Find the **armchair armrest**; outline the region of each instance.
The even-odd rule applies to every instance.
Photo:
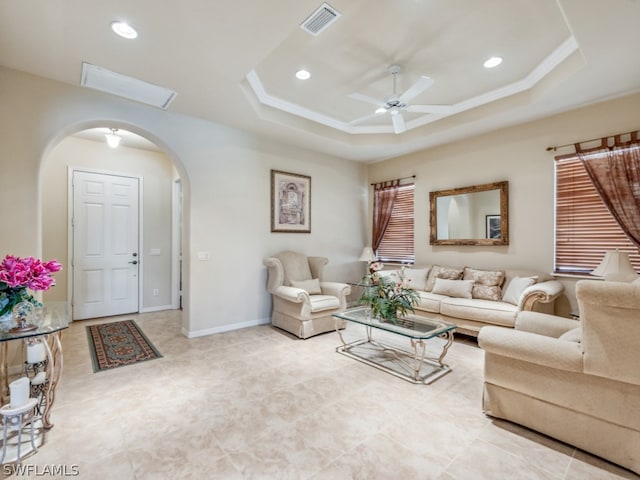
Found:
[[[271,293],[277,296],[288,301],[295,303],[305,303],[310,304],[310,300],[309,295],[305,290],[298,288],[286,286],[279,286]]]
[[[527,311],[519,311],[516,316],[515,329],[526,332],[538,334],[554,338],[557,338],[568,331],[580,326],[580,321],[543,313]]]
[[[533,333],[493,326],[485,326],[480,329],[478,336],[478,345],[488,353],[494,354],[556,369],[579,373],[583,371],[583,357],[580,344],[561,340]]]
[[[321,282],[320,284],[323,294],[328,295],[332,295],[338,297],[349,295],[351,292],[351,286],[347,284],[336,282]]]
[[[284,273],[281,261],[275,257],[269,257],[263,260],[263,264],[267,267],[268,273],[267,290],[273,295],[275,291],[279,286],[282,286],[284,279]]]
[[[336,282],[321,282],[320,284],[322,292],[326,295],[330,295],[334,296],[338,298],[340,302],[340,308],[345,309],[347,305],[346,297],[351,293],[351,286],[347,284]]]
[[[549,303],[554,302],[557,297],[562,293],[564,288],[562,284],[555,280],[550,280],[535,284],[525,289],[520,299],[519,310],[532,311],[536,302],[545,303]]]

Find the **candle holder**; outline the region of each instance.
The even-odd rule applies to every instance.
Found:
[[[32,324],[27,322],[33,318],[35,307],[31,302],[23,301],[15,305],[12,311],[12,314],[16,325],[8,331],[14,333],[18,333],[30,331],[37,329],[37,325]]]

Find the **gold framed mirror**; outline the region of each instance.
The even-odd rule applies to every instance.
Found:
[[[502,181],[494,183],[430,192],[430,245],[509,245],[508,216],[508,181]]]

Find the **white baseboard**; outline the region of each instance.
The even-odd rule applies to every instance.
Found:
[[[140,310],[140,313],[148,313],[167,310],[174,310],[173,305],[168,305],[159,306],[151,307],[147,307]]]
[[[204,336],[231,331],[254,326],[264,325],[270,323],[270,318],[268,317],[266,318],[226,325],[209,329],[200,330],[196,331],[189,331],[182,327],[182,334],[188,338],[192,338]]]

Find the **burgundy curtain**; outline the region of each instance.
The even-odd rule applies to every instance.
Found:
[[[640,143],[637,138],[637,133],[633,133],[630,142],[621,143],[619,137],[615,136],[615,144],[611,147],[607,146],[606,139],[602,139],[602,147],[583,151],[576,144],[576,151],[601,198],[613,216],[626,234],[635,245],[640,249]]]
[[[373,223],[372,246],[375,255],[379,247],[388,226],[397,196],[399,184],[399,179],[387,182],[381,183],[374,185],[374,202]]]

